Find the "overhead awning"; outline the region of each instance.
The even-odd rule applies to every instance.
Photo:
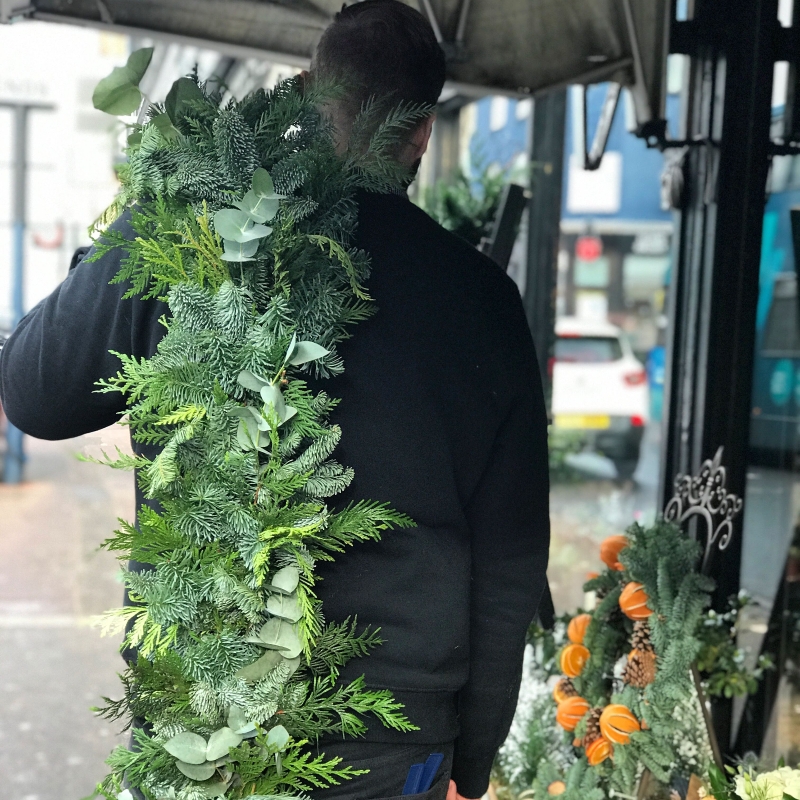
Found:
[[[429,17],[448,56],[448,77],[462,92],[531,95],[571,83],[589,83],[611,79],[635,87],[634,96],[638,124],[662,116],[663,92],[670,0],[415,0],[407,0]],[[95,26],[139,35],[149,35],[218,48],[233,56],[265,56],[286,63],[305,67],[324,28],[342,4],[342,0],[0,0],[0,19],[7,21],[17,16]]]

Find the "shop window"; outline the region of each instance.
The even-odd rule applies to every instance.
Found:
[[[766,763],[775,763],[780,756],[793,765],[800,759],[800,300],[797,283],[797,258],[800,252],[792,240],[792,212],[800,197],[797,190],[773,191],[768,200],[764,221],[759,298],[755,338],[755,351],[750,430],[750,461],[745,498],[740,586],[753,598],[740,632],[741,642],[751,648],[753,660],[759,652],[773,657],[776,668],[765,676],[756,695],[736,708],[737,749],[758,752]]]

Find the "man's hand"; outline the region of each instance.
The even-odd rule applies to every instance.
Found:
[[[446,798],[446,800],[469,800],[458,793],[456,783],[452,780],[450,780],[449,786]]]

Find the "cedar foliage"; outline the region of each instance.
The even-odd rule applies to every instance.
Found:
[[[335,784],[359,773],[333,759],[311,756],[306,744],[323,734],[357,735],[365,731],[365,714],[400,731],[414,729],[389,692],[368,689],[363,677],[345,685],[338,680],[340,667],[381,643],[377,631],[359,630],[356,619],[327,623],[315,591],[315,563],[412,521],[381,503],[365,500],[334,510],[326,502],[350,484],[353,472],[333,457],[343,431],[328,420],[337,400],[308,386],[306,378],[338,376],[345,367],[335,347],[375,310],[363,285],[370,271],[367,255],[352,246],[357,221],[356,190],[392,190],[408,177],[390,153],[412,125],[431,111],[424,107],[398,108],[378,124],[368,124],[369,107],[354,130],[363,138],[344,156],[337,156],[329,125],[317,110],[331,88],[303,92],[294,78],[266,93],[262,89],[224,107],[200,85],[164,113],[159,107],[129,138],[128,161],[121,170],[122,192],[106,219],[129,207],[133,241],[113,225],[97,240],[94,259],[117,247],[126,251],[117,280],[129,286],[126,297],[162,298],[170,306],[165,335],[151,360],[120,354],[121,370],[101,383],[99,391],[124,393],[128,403],[126,423],[135,441],[161,446],[155,458],[119,456],[102,462],[117,468],[134,469],[146,497],[158,502],[160,510],[142,507],[137,527],[126,522],[104,544],[124,562],[135,558],[147,569],[123,574],[132,605],[110,616],[109,626],[128,624],[124,645],[139,652],[122,676],[123,697],[107,701],[99,713],[134,727],[135,747],[116,749],[108,761],[112,772],[97,789],[107,799],[122,793],[123,777],[149,800],[252,797],[303,792]],[[243,200],[257,169],[267,169],[281,200],[254,255],[238,261],[223,258],[222,239],[215,229],[215,213]],[[187,734],[225,736],[231,742],[228,754],[201,764],[170,753]],[[326,353],[293,366],[298,341],[319,345]]]

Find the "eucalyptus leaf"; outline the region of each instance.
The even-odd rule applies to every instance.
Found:
[[[165,108],[166,112],[173,123],[177,123],[190,107],[193,102],[200,102],[204,100],[203,93],[194,80],[188,77],[181,77],[174,82],[165,100]]]
[[[254,224],[240,235],[245,238],[239,241],[245,242],[256,241],[265,238],[271,234],[273,230],[271,227],[260,224]]]
[[[166,141],[174,141],[180,137],[180,133],[174,126],[168,114],[163,113],[158,115],[151,120],[152,124],[157,128]]]
[[[242,736],[236,733],[227,726],[215,731],[210,735],[206,755],[207,760],[211,761],[215,761],[228,755],[230,749],[239,745],[242,740]]]
[[[287,405],[285,411],[281,424],[285,423],[294,417],[299,411],[294,407]]]
[[[296,567],[292,566],[286,566],[274,573],[270,580],[269,589],[285,594],[291,594],[296,590],[299,583],[300,573]]]
[[[258,168],[254,173],[252,181],[253,192],[260,198],[271,199],[276,198],[280,199],[284,196],[275,194],[273,181],[267,170],[263,168]]]
[[[145,74],[151,62],[154,50],[153,46],[152,47],[140,48],[131,53],[127,61],[125,69],[128,70],[132,82],[138,86]]]
[[[244,243],[250,241],[244,234],[248,229],[253,227],[253,222],[245,213],[239,210],[230,208],[217,211],[214,215],[214,227],[219,236],[233,242]]]
[[[287,362],[294,366],[298,366],[313,361],[317,360],[329,354],[330,351],[320,345],[310,341],[299,341],[294,352]]]
[[[267,611],[274,616],[282,618],[294,623],[300,620],[303,614],[297,597],[293,595],[289,596],[278,594],[270,596],[267,601]]]
[[[244,370],[239,373],[237,380],[239,384],[253,391],[260,392],[263,387],[269,384],[269,381],[258,376],[248,370]]]
[[[228,262],[245,262],[252,261],[258,249],[258,241],[242,243],[234,242],[226,239],[223,240],[224,250],[221,256],[221,259]]]
[[[214,226],[217,233],[224,239],[232,242],[243,243],[251,242],[269,236],[273,230],[267,226],[254,223],[247,213],[238,209],[222,209],[214,214]]]
[[[253,416],[251,412],[251,407],[236,407],[229,410],[229,415],[233,417],[244,419],[251,419]]]
[[[197,781],[203,781],[211,778],[214,774],[216,770],[215,765],[209,761],[202,764],[193,764],[178,760],[176,763],[178,770],[187,777]]]
[[[203,790],[208,798],[223,797],[228,789],[230,784],[225,782],[217,782],[203,786]]]
[[[289,627],[288,623],[284,623],[285,627],[285,632],[280,640],[283,647],[280,652],[288,661],[292,661],[296,658],[299,657],[303,650],[303,646],[295,629]]]
[[[288,348],[287,347],[286,355],[284,359],[284,363],[289,363],[295,352],[297,347],[297,335],[298,334],[294,333]]]
[[[277,644],[281,633],[282,621],[278,618],[274,618],[267,621],[261,628],[258,635],[258,641],[261,645],[273,650],[279,650],[282,648]]]
[[[134,147],[140,145],[142,140],[142,134],[141,130],[135,130],[127,136],[127,147]]]
[[[235,203],[235,206],[250,217],[255,223],[264,223],[274,218],[279,208],[279,200],[274,197],[260,197],[252,190],[247,192],[242,200]]]
[[[273,409],[279,423],[283,422],[286,412],[286,404],[282,394],[278,386],[269,384],[262,387],[260,394],[265,404]]]
[[[267,737],[266,743],[269,748],[274,751],[283,751],[289,743],[290,736],[285,727],[281,725],[277,725],[270,730]]]
[[[285,666],[289,669],[289,676],[293,675],[299,668],[302,662],[302,658],[299,655],[292,658],[287,658],[281,654],[284,661]]]
[[[131,53],[125,67],[115,67],[109,75],[98,83],[94,90],[92,99],[94,107],[101,111],[113,115],[126,115],[134,113],[142,102],[142,95],[138,86],[150,63],[153,53],[153,48],[143,48]]]
[[[124,67],[116,67],[109,76],[100,81],[93,92],[92,101],[95,108],[111,115],[118,116],[133,114],[138,108],[142,100],[142,95],[138,87],[131,82],[129,74]]]
[[[259,446],[260,439],[259,428],[255,420],[244,418],[240,420],[237,432],[237,441],[243,450],[250,450]]]
[[[281,657],[278,651],[270,649],[255,662],[242,668],[237,671],[236,676],[250,683],[254,683],[268,675],[281,661]],[[230,727],[240,734],[247,732],[240,729],[246,725],[234,727],[229,721]],[[258,643],[262,643],[259,638]],[[249,729],[254,730],[254,726]]]
[[[181,761],[191,764],[197,765],[202,764],[206,761],[206,756],[207,742],[202,736],[188,731],[185,731],[173,737],[164,744],[164,748],[168,753]]]
[[[255,724],[249,721],[246,716],[244,709],[236,705],[230,705],[227,718],[228,726],[237,733],[242,734],[247,730],[255,729]]]
[[[272,618],[264,625],[259,633],[259,637],[263,646],[273,650],[277,650],[288,659],[296,658],[303,649],[295,626],[278,618]]]

